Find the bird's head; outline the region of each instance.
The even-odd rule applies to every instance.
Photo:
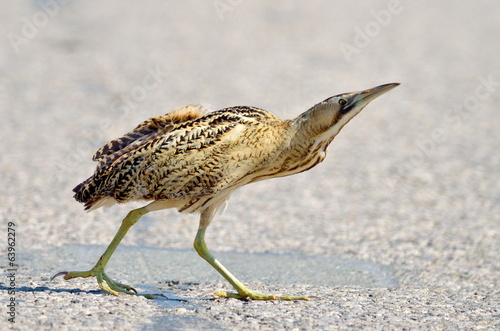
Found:
[[[382,85],[362,91],[345,93],[331,97],[317,104],[297,118],[295,122],[301,126],[306,126],[310,134],[317,137],[321,135],[324,140],[331,140],[342,128],[350,120],[355,116],[372,100],[399,85],[399,83],[392,83]]]

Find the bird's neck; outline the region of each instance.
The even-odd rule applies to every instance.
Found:
[[[298,116],[298,117],[291,121],[290,126],[290,131],[291,135],[290,144],[293,146],[300,146],[305,145],[312,146],[312,149],[315,150],[323,146],[326,148],[327,146],[339,132],[345,123],[342,121],[336,121],[332,124],[330,119],[318,116],[314,112],[316,107]]]
[[[286,176],[302,172],[310,169],[321,162],[326,157],[326,149],[338,131],[331,128],[324,129],[324,126],[315,124],[308,121],[307,117],[301,115],[295,119],[288,121],[287,125],[289,125],[287,138],[284,141],[282,157],[283,157],[281,169],[283,170],[282,176]]]

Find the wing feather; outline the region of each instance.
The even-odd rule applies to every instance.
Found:
[[[171,131],[174,125],[196,118],[200,117],[205,113],[206,109],[200,105],[188,105],[163,115],[151,118],[141,123],[134,129],[122,137],[113,140],[107,143],[97,150],[93,156],[93,161],[98,162],[98,168],[107,166],[111,164],[121,156],[130,152],[146,142],[154,139]]]

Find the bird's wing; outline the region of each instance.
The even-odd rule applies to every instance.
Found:
[[[107,143],[97,150],[93,156],[93,161],[98,162],[98,168],[104,167],[111,164],[121,156],[130,152],[145,142],[150,141],[169,132],[177,124],[202,116],[207,111],[202,105],[188,105],[163,115],[151,118],[141,123],[134,129],[126,134],[122,137],[113,140]]]
[[[156,119],[155,123],[167,123],[162,130],[156,129],[157,124],[142,124],[126,136],[104,146],[97,154],[99,164],[94,175],[75,188],[75,199],[86,204],[86,209],[90,208],[100,199],[107,196],[113,197],[118,202],[140,199],[169,200],[188,200],[190,205],[201,199],[216,196],[234,183],[251,169],[261,166],[260,161],[267,155],[271,155],[271,145],[262,139],[270,132],[269,128],[279,121],[277,117],[263,110],[251,107],[231,107],[199,116],[173,116],[170,112],[161,120]]]
[[[172,130],[174,126],[202,116],[206,110],[202,105],[188,105],[163,115],[151,118],[138,125],[137,127],[122,137],[111,141],[100,147],[93,156],[93,160],[98,162],[94,175],[78,185],[73,189],[75,200],[86,203],[86,209],[90,208],[93,203],[109,193],[112,188],[106,187],[106,183],[103,179],[108,177],[109,174],[117,170],[117,166],[124,160],[128,159],[131,155],[138,154],[137,150],[146,144],[150,143]]]

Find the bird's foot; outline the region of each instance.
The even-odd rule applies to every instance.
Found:
[[[258,293],[251,291],[246,291],[242,294],[222,291],[219,291],[212,296],[216,299],[219,298],[235,298],[239,299],[262,300],[280,300],[289,301],[302,300],[309,301],[309,298],[306,296],[281,296],[264,294]]]
[[[59,276],[64,276],[63,279],[68,280],[81,277],[81,278],[96,277],[97,282],[101,289],[107,292],[116,296],[122,293],[133,295],[140,295],[153,300],[154,296],[150,294],[142,295],[144,294],[138,294],[136,290],[132,287],[128,285],[116,282],[107,275],[102,268],[95,267],[89,271],[77,272],[68,272],[64,271],[58,273],[51,278],[51,282],[55,278]]]

